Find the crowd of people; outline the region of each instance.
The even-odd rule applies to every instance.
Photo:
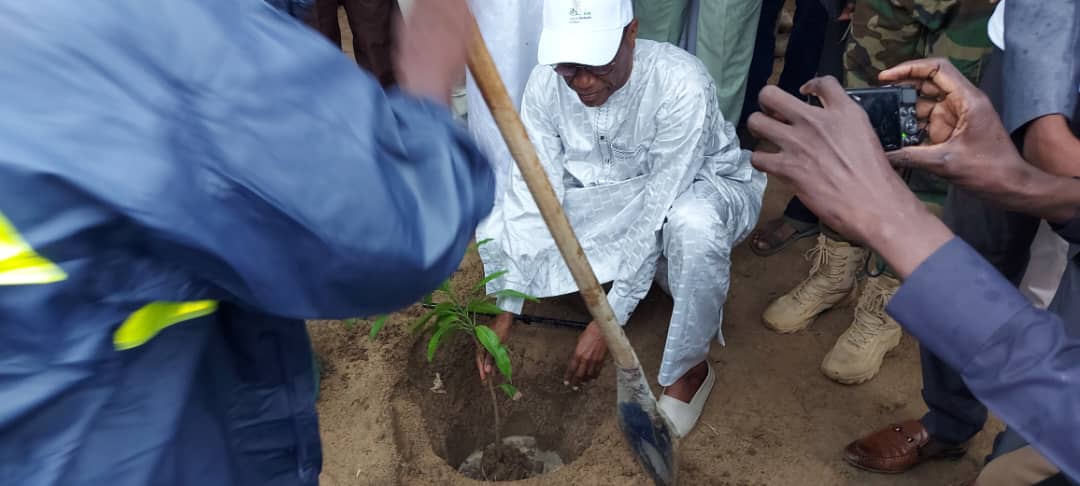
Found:
[[[1080,79],[1080,9],[1074,0],[798,0],[778,86],[770,86],[781,0],[422,0],[403,10],[396,0],[188,0],[153,6],[137,0],[118,0],[87,13],[47,2],[0,2],[1,83],[9,96],[0,107],[0,364],[0,477],[18,484],[316,484],[322,461],[313,396],[312,354],[302,319],[375,315],[412,303],[454,271],[470,239],[492,240],[480,250],[491,291],[512,290],[544,298],[574,293],[577,288],[472,79],[467,80],[468,127],[462,128],[449,109],[451,93],[460,85],[473,25],[478,25],[562,205],[623,326],[655,282],[674,302],[657,381],[664,388],[658,404],[679,437],[694,430],[719,374],[707,356],[721,329],[731,279],[732,249],[744,241],[763,259],[804,238],[817,237],[807,278],[762,310],[762,325],[781,334],[803,331],[822,313],[854,302],[853,321],[821,361],[822,374],[852,387],[873,379],[906,331],[920,342],[925,416],[902,418],[849,444],[841,454],[852,466],[879,473],[903,473],[929,460],[961,457],[992,411],[1006,424],[975,486],[1068,485],[1080,480],[1080,305],[1080,142],[1076,118]],[[924,143],[885,153],[865,113],[844,90],[892,84],[914,85]],[[582,331],[565,375],[572,386],[600,377],[608,352],[599,326],[592,322]],[[759,222],[767,176],[796,192],[781,218]],[[509,342],[522,299],[503,296],[491,328]],[[340,6],[351,32],[357,70],[341,53]],[[482,380],[494,369],[481,349],[476,364]]]

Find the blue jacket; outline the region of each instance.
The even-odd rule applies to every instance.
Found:
[[[1004,422],[1071,479],[1080,479],[1080,387],[1080,286],[1080,263],[1077,259],[1077,222],[1073,221],[1061,234],[1073,243],[1069,263],[1050,312],[1036,309],[998,272],[961,239],[953,239],[931,256],[908,278],[889,304],[888,312],[926,347],[960,373],[971,392]]]
[[[315,485],[322,459],[314,405],[310,347],[302,319],[373,315],[403,306],[435,287],[456,268],[477,222],[490,210],[494,190],[491,169],[443,107],[399,93],[388,93],[316,33],[261,0],[89,0],[82,2],[0,0],[0,261],[0,485]]]

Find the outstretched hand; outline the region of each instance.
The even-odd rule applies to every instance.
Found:
[[[465,0],[416,0],[407,22],[398,21],[397,29],[399,38],[395,57],[396,75],[402,90],[415,96],[427,98],[448,105],[454,88],[464,72],[469,44],[472,38],[475,22]]]
[[[580,335],[565,375],[564,381],[570,385],[576,387],[582,383],[590,381],[596,378],[602,369],[607,352],[607,345],[599,325],[596,321],[592,321]]]

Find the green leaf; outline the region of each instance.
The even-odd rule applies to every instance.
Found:
[[[411,325],[410,332],[415,333],[422,332],[427,329],[430,322],[434,317],[437,321],[442,319],[449,315],[456,317],[457,315],[454,311],[455,307],[453,303],[447,302],[436,304],[434,309],[431,310]]]
[[[518,396],[518,391],[515,386],[509,383],[504,383],[498,386],[509,398],[514,399]]]
[[[535,302],[539,302],[538,298],[515,290],[507,289],[496,291],[493,296],[497,297],[506,297],[519,298],[523,299],[527,301]]]
[[[436,327],[440,330],[447,328],[451,328],[460,321],[459,315],[454,314],[442,315],[437,322]]]
[[[485,288],[488,283],[505,275],[509,272],[505,271],[499,271],[487,276],[474,286],[473,290],[480,290]]]
[[[439,286],[437,290],[441,291],[448,294],[453,292],[452,291],[451,280],[447,279]]]
[[[429,362],[433,361],[436,351],[441,342],[442,337],[450,330],[453,328],[449,327],[440,327],[433,335],[428,344],[427,358]]]
[[[429,305],[433,303],[433,294],[428,293],[430,294],[425,295],[423,299],[422,300],[422,304],[425,305]]]
[[[468,304],[466,308],[467,311],[472,313],[485,315],[496,316],[505,312],[493,303],[485,301],[479,300],[477,301],[473,301]]]
[[[375,320],[369,333],[369,339],[374,340],[379,332],[385,325],[388,320],[389,315],[382,315]]]
[[[477,325],[474,330],[475,335],[480,344],[494,357],[497,356],[498,351],[501,346],[500,340],[497,334],[491,328],[481,325]]]
[[[492,238],[488,238],[476,242],[474,247],[478,248],[495,240]]]
[[[410,332],[415,333],[426,325],[439,311],[438,306],[437,305],[436,309],[431,310],[426,313],[419,319],[413,323],[410,327]]]
[[[512,379],[512,367],[507,348],[503,345],[500,344],[496,350],[496,352],[492,354],[495,360],[496,365],[500,372],[508,381]]]
[[[346,329],[351,330],[358,324],[359,320],[359,319],[355,318],[351,318],[343,321],[343,323]]]

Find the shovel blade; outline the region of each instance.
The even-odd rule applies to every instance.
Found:
[[[677,468],[673,428],[657,407],[657,402],[640,368],[617,368],[618,422],[621,429],[637,460],[650,476],[657,486],[672,486],[676,484]]]

